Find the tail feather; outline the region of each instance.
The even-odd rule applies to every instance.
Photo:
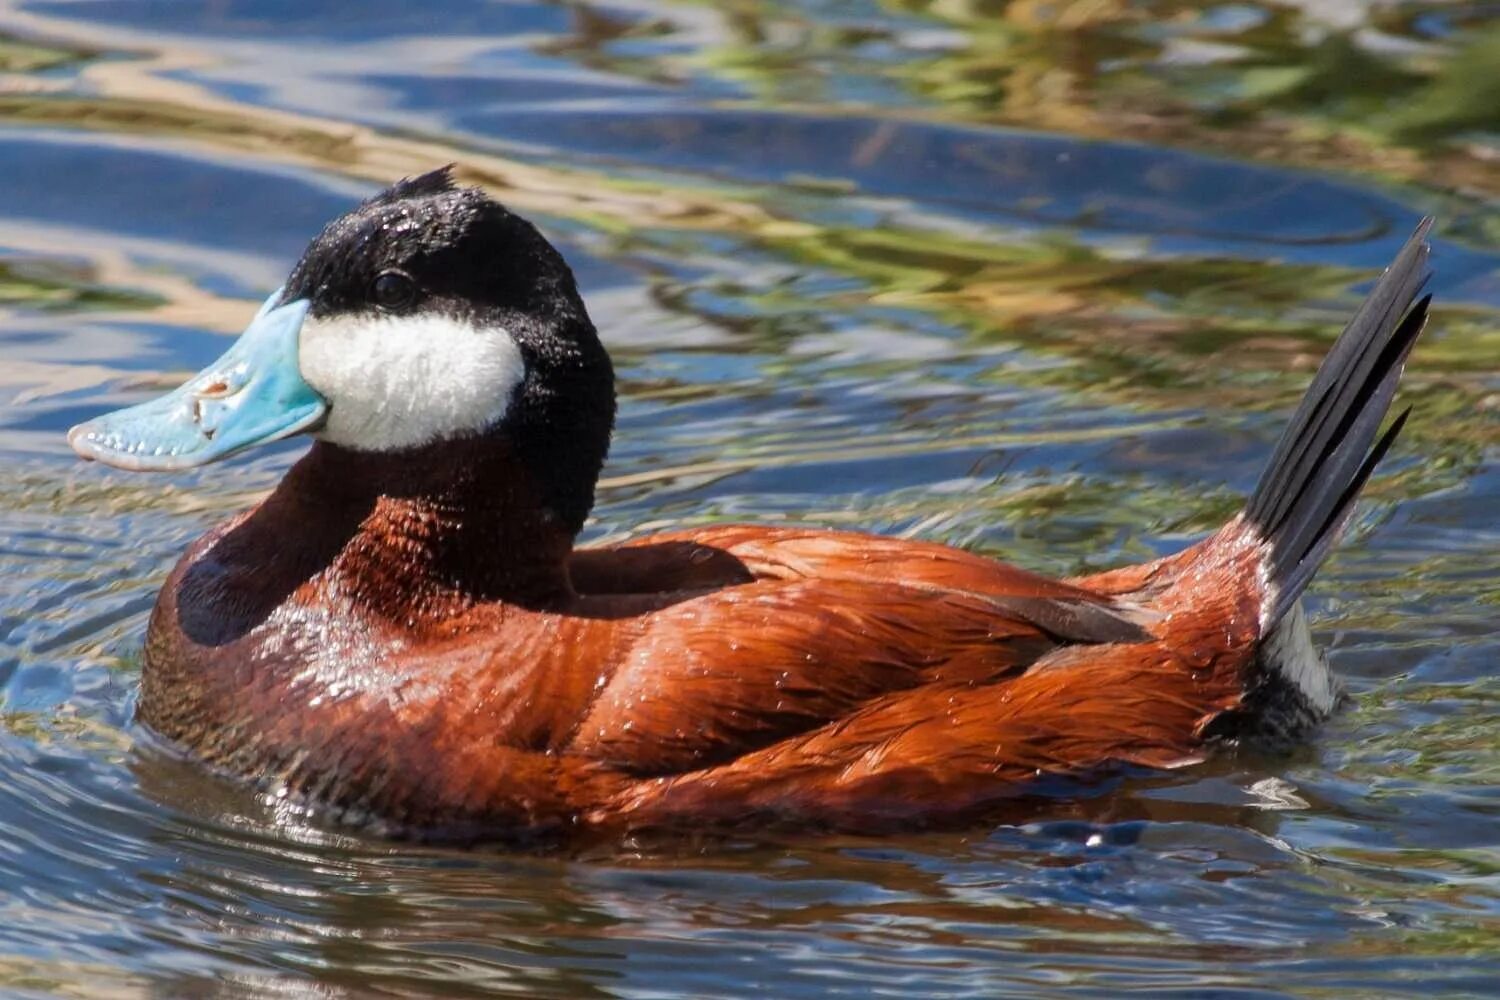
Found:
[[[1357,496],[1406,421],[1404,411],[1382,435],[1379,428],[1391,404],[1406,358],[1425,325],[1430,295],[1415,301],[1429,278],[1427,236],[1433,221],[1423,220],[1333,346],[1288,425],[1245,508],[1245,517],[1271,547],[1265,570],[1270,593],[1262,611],[1262,627],[1268,631],[1291,610],[1348,520]]]
[[[1352,511],[1353,504],[1375,468],[1383,458],[1410,415],[1410,407],[1400,413],[1383,434],[1366,458],[1333,512],[1314,536],[1300,560],[1281,582],[1279,595],[1267,620],[1278,621],[1284,616],[1309,583],[1332,547]],[[1295,551],[1297,546],[1290,542],[1287,549]]]

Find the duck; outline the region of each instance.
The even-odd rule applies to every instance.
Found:
[[[1430,218],[1418,226],[1329,350],[1242,509],[1218,530],[1171,556],[1075,578],[1053,579],[945,544],[805,526],[713,525],[579,546],[612,437],[616,406],[613,366],[564,258],[536,227],[446,168],[399,181],[326,225],[224,356],[168,395],[87,421],[68,432],[78,456],[134,471],[193,469],[296,434],[312,442],[268,496],[193,542],[165,579],[146,628],[137,716],[146,731],[207,768],[345,823],[420,841],[541,843],[772,830],[878,833],[994,821],[1017,803],[1104,775],[1183,768],[1230,746],[1296,744],[1347,698],[1312,638],[1300,598],[1411,411],[1386,421],[1406,359],[1426,323]]]

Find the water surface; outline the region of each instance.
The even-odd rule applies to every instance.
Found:
[[[46,0],[0,3],[0,801],[0,992],[10,995],[729,997],[1098,995],[1138,988],[1188,996],[1496,995],[1500,981],[1500,585],[1500,237],[1496,20],[1482,3],[959,2],[505,3]],[[218,355],[322,222],[387,181],[448,162],[542,225],[571,259],[622,377],[620,426],[590,538],[729,520],[852,526],[958,544],[1057,574],[1111,566],[1179,548],[1234,512],[1317,361],[1366,286],[1423,214],[1436,214],[1437,311],[1406,378],[1415,416],[1310,599],[1316,630],[1357,701],[1307,747],[1287,757],[1231,756],[1182,773],[1117,780],[1026,825],[882,839],[743,840],[565,858],[403,848],[330,829],[164,755],[131,721],[144,621],[162,577],[190,539],[269,489],[299,449],[294,443],[194,474],[145,478],[75,462],[62,432],[85,415],[144,398]]]

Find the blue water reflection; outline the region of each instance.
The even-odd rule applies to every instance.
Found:
[[[1095,78],[1148,94],[1146,76],[1189,72],[1201,105],[1253,86],[1311,137],[1325,121],[1292,100],[1329,86],[1329,29],[1316,5],[1100,9],[1059,36],[1044,14],[925,4],[476,3],[93,2],[23,2],[0,15],[0,163],[0,896],[0,992],[6,995],[1039,996],[1118,996],[1130,988],[1192,996],[1487,995],[1500,976],[1494,599],[1500,571],[1494,334],[1500,314],[1498,226],[1470,128],[1440,151],[1392,143],[1347,160],[1235,154],[1208,112],[1174,142],[1100,131],[1072,90]],[[74,462],[61,433],[83,417],[146,398],[219,354],[322,223],[392,177],[452,160],[537,221],[572,261],[622,376],[620,425],[590,538],[717,520],[805,521],[938,538],[1059,574],[1174,550],[1232,513],[1316,358],[1366,282],[1423,214],[1438,213],[1438,315],[1407,380],[1417,416],[1312,600],[1319,631],[1358,703],[1291,757],[1230,756],[1177,774],[1119,777],[993,828],[902,837],[625,845],[587,857],[536,857],[399,847],[335,828],[181,762],[130,723],[144,622],[163,574],[188,541],[274,484],[299,444],[175,477],[136,477]],[[1427,6],[1391,14],[1361,11],[1355,39],[1485,38],[1466,16]],[[1003,81],[1004,113],[1021,117],[1030,72],[1059,103],[1046,129],[999,126],[977,96]],[[1375,90],[1395,41],[1356,62]],[[1226,97],[1219,117],[1260,121]],[[1431,154],[1432,178],[1404,165]]]

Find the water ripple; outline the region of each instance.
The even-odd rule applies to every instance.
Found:
[[[1034,5],[585,3],[397,4],[208,3],[22,0],[0,9],[0,458],[0,993],[19,996],[1043,996],[1491,995],[1500,975],[1500,740],[1495,733],[1500,484],[1495,358],[1500,262],[1481,71],[1495,35],[1476,13],[1423,3],[1397,11],[1292,6]],[[619,365],[624,405],[590,538],[723,520],[812,521],[948,541],[1057,574],[1152,557],[1196,538],[1232,514],[1320,353],[1366,282],[1420,214],[1440,215],[1436,319],[1407,376],[1414,420],[1311,599],[1319,634],[1357,699],[1314,743],[1284,758],[1234,754],[1179,774],[1135,776],[1042,809],[1032,822],[950,834],[625,845],[578,857],[466,853],[388,844],[349,833],[180,760],[132,723],[143,625],[160,581],[191,538],[269,489],[298,449],[293,443],[202,473],[147,479],[74,463],[62,439],[70,422],[145,397],[218,354],[318,225],[381,181],[450,160],[537,220],[567,252]]]

